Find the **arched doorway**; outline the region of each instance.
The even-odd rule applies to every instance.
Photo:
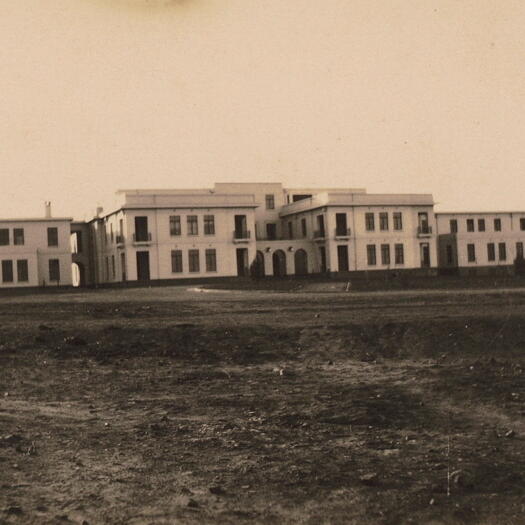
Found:
[[[281,250],[276,250],[273,254],[272,258],[273,266],[273,275],[276,277],[282,277],[286,276],[286,257],[285,253]]]
[[[72,282],[74,287],[82,287],[86,286],[85,277],[85,271],[83,263],[78,263],[74,262],[72,265]]]
[[[260,278],[265,276],[265,266],[264,255],[261,251],[257,251],[255,259],[252,266],[252,275],[257,278]]]
[[[300,249],[295,252],[294,258],[295,266],[295,275],[306,275],[308,272],[308,257],[306,251],[302,249]]]

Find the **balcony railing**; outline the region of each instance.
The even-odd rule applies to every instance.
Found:
[[[251,232],[248,230],[234,230],[233,234],[233,238],[234,242],[248,242],[251,238]]]
[[[324,239],[325,237],[325,231],[323,230],[316,230],[313,235],[314,239]]]
[[[146,243],[151,242],[152,238],[152,236],[150,232],[146,232],[148,233],[139,233],[141,234],[134,233],[133,236],[133,242],[136,243]]]
[[[351,229],[349,228],[336,228],[335,231],[335,237],[337,238],[350,237],[351,235]]]
[[[417,229],[417,235],[421,237],[431,236],[432,234],[432,227],[428,225],[419,225]]]

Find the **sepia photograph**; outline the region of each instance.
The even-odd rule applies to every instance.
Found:
[[[525,509],[525,2],[510,0],[0,0],[0,525],[44,524],[109,525],[524,525]]]

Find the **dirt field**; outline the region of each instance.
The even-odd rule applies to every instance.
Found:
[[[437,524],[442,523],[525,524],[525,291],[498,292],[329,293],[248,291],[191,291],[178,287],[0,298],[0,523],[180,523]]]

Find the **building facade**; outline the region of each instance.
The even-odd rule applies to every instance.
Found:
[[[501,273],[513,273],[517,261],[523,260],[524,254],[525,232],[525,212],[467,212],[462,213],[436,213],[436,219],[438,238],[439,266],[441,271],[478,274]]]
[[[72,218],[51,218],[49,205],[45,218],[13,219],[0,219],[0,288],[50,286],[71,286],[72,282],[70,237]]]

